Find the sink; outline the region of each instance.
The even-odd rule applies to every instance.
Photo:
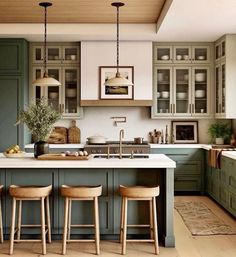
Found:
[[[148,159],[149,157],[150,156],[146,154],[144,155],[133,155],[133,158],[131,158],[131,155],[129,155],[125,154],[127,155],[122,155],[122,159]],[[99,155],[94,155],[93,158],[97,159],[101,158],[102,159],[108,159],[107,155],[101,154]],[[119,155],[113,155],[111,154],[109,159],[119,159]]]

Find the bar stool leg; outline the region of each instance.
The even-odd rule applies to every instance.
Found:
[[[123,233],[122,231],[123,235],[122,250],[122,255],[126,254],[126,246],[127,230],[127,212],[128,202],[127,197],[124,197],[124,211],[123,216],[124,214],[123,221]]]
[[[98,201],[98,197],[94,197],[94,210],[95,214],[94,212],[95,222],[95,238],[96,250],[96,254],[99,255],[100,253],[100,241],[99,226],[99,216]]]
[[[68,229],[67,240],[70,240],[71,230],[71,212],[72,204],[72,200],[69,200],[68,205],[69,203],[68,210]]]
[[[0,241],[2,244],[4,240],[3,239],[3,230],[2,215],[2,211],[1,202],[1,198],[0,200]]]
[[[68,219],[68,211],[69,207],[68,204],[69,206],[68,201],[69,203],[68,197],[66,197],[65,200],[64,218],[64,226],[63,239],[62,254],[65,255],[66,253],[66,247],[67,239]]]
[[[120,228],[120,243],[124,242],[123,241],[123,232],[124,226],[123,228],[124,216],[124,199],[125,198],[121,197],[121,213]]]
[[[151,239],[154,239],[153,226],[153,213],[152,204],[152,200],[149,201],[150,216],[150,235]]]
[[[18,211],[18,216],[17,231],[17,240],[20,240],[21,232],[21,227],[22,213],[22,200],[19,200]]]
[[[48,242],[51,243],[51,230],[50,215],[49,200],[49,196],[47,196],[46,199],[46,213],[47,223],[48,233],[47,238],[48,236]]]
[[[46,238],[45,233],[46,235],[45,230],[45,207],[44,203],[45,199],[43,196],[41,199],[41,232],[42,248],[42,252],[44,256],[46,253]]]
[[[16,207],[16,200],[13,196],[12,205],[12,216],[11,225],[10,240],[10,245],[9,254],[11,255],[13,254],[14,242],[15,225]]]
[[[159,253],[158,235],[157,226],[157,221],[156,206],[156,198],[154,197],[153,196],[152,201],[153,214],[153,218],[154,234],[154,238],[155,250],[155,254],[158,255]]]

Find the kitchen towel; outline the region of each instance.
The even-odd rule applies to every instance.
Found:
[[[219,169],[221,168],[221,154],[223,150],[224,149],[211,149],[209,150],[208,159],[208,164],[209,166],[214,168]]]

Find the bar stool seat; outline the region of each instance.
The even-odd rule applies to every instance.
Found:
[[[66,254],[66,243],[69,242],[95,242],[96,250],[96,254],[100,254],[100,245],[99,222],[98,198],[102,193],[102,187],[101,185],[97,186],[74,186],[62,185],[60,189],[61,193],[62,196],[65,197],[64,223],[63,243],[62,250],[62,254]],[[78,201],[89,200],[94,202],[94,224],[71,224],[71,217],[72,201]],[[71,240],[70,238],[71,228],[73,228],[74,227],[81,227],[88,228],[90,227],[95,228],[95,239],[88,240],[84,239],[78,240],[77,239]]]
[[[122,198],[121,213],[120,236],[120,241],[122,244],[122,255],[126,254],[126,242],[154,242],[155,248],[155,254],[159,254],[158,233],[157,224],[156,201],[156,197],[159,196],[160,190],[159,186],[152,187],[138,186],[126,187],[120,184],[119,190]],[[149,201],[150,224],[127,224],[127,220],[128,202],[129,200],[134,201]],[[127,239],[127,227],[133,227],[150,228],[151,239]]]
[[[3,237],[3,229],[2,214],[2,202],[1,204],[2,197],[3,185],[0,185],[0,241],[2,244],[4,240]]]
[[[46,186],[23,186],[11,185],[9,188],[9,195],[13,197],[12,204],[12,217],[10,237],[10,248],[9,255],[13,254],[14,246],[14,242],[42,242],[42,252],[45,256],[46,252],[46,233],[48,237],[48,242],[51,243],[51,230],[50,219],[49,200],[49,196],[52,190],[52,185]],[[26,224],[22,225],[21,223],[22,213],[22,201],[41,201],[41,224]],[[21,233],[21,228],[23,227],[31,228],[40,227],[41,229],[41,240],[35,239],[20,239]],[[16,206],[18,202],[18,218],[17,227],[15,230]],[[46,214],[47,226],[45,223],[45,208],[46,210]],[[17,233],[17,239],[14,239],[16,231]],[[46,209],[45,206],[45,200],[46,202]]]

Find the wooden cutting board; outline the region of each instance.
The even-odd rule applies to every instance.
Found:
[[[63,156],[59,153],[54,153],[56,154],[45,154],[38,156],[37,160],[87,160],[91,158],[91,155],[87,156]]]

